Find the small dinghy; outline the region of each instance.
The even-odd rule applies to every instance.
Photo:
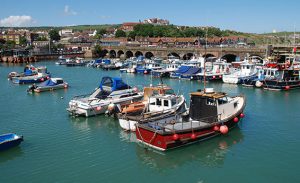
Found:
[[[23,140],[23,136],[19,136],[13,133],[8,133],[10,134],[6,134],[0,135],[0,151],[6,150],[13,147],[18,146]]]
[[[47,91],[52,91],[54,90],[68,88],[68,83],[64,82],[62,78],[52,78],[38,85],[36,85],[34,84],[27,89],[27,92],[32,92],[30,93],[38,92],[36,93]]]

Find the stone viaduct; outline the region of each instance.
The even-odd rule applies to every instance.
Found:
[[[127,58],[134,57],[143,56],[147,58],[155,57],[166,58],[172,55],[181,59],[185,60],[190,59],[193,55],[197,56],[212,57],[217,57],[217,58],[221,57],[225,59],[230,62],[240,59],[244,59],[244,57],[249,56],[256,56],[264,58],[266,54],[266,49],[262,48],[234,48],[230,47],[220,48],[207,48],[206,51],[204,47],[199,48],[195,47],[187,48],[176,48],[178,47],[170,48],[146,47],[139,47],[117,46],[102,46],[102,51],[100,56],[102,57],[107,56],[111,58],[121,58],[119,57]]]

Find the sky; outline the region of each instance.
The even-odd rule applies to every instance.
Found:
[[[135,22],[146,19],[155,17],[169,20],[171,24],[177,25],[198,26],[214,26],[220,28],[252,33],[267,33],[275,31],[300,31],[300,14],[298,9],[300,8],[300,0],[205,0],[126,0],[80,0],[43,0],[23,0],[17,1],[5,0],[1,0],[0,22],[0,26],[10,27],[27,26],[61,26],[78,25],[101,24],[121,24],[124,22]]]

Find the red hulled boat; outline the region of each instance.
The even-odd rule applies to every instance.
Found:
[[[191,97],[189,113],[188,115],[175,115],[177,120],[170,123],[161,123],[155,121],[143,124],[137,124],[136,135],[138,141],[155,149],[163,151],[179,147],[207,139],[221,134],[225,134],[239,122],[244,116],[243,112],[246,102],[244,96],[229,97],[226,93],[220,92],[214,92],[212,88],[204,90],[206,91],[202,91],[191,93]],[[163,119],[159,120],[163,122]]]

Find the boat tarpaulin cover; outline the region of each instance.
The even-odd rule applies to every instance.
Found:
[[[184,75],[191,75],[199,73],[201,70],[200,68],[194,67],[192,68],[191,68],[186,72],[182,74]]]
[[[127,89],[131,88],[131,87],[127,85],[127,84],[123,82],[121,78],[115,77],[114,78],[110,77],[103,77],[100,85],[100,89],[103,90],[103,86],[108,87],[110,87],[112,91]]]
[[[176,71],[174,72],[177,73],[184,73],[188,71],[188,70],[192,68],[191,66],[182,66]]]
[[[40,86],[53,86],[58,85],[50,79],[48,80],[47,80],[39,85]]]

